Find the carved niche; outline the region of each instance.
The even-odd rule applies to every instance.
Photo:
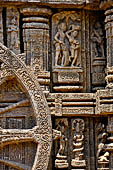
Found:
[[[0,43],[0,61],[1,65],[0,74],[0,129],[0,166],[1,170],[7,169],[10,170],[15,170],[19,169],[26,170],[35,170],[33,169],[46,170],[47,168],[50,154],[52,137],[51,119],[49,111],[44,95],[41,90],[39,84],[36,79],[34,75],[30,70],[30,68],[27,68],[23,61],[16,55],[9,50],[4,46]]]
[[[81,46],[80,37],[80,32],[81,28],[80,21],[80,12],[77,12],[74,11],[70,12],[62,12],[54,15],[52,19],[52,33],[53,51],[53,65],[56,67],[68,67],[66,66],[73,67],[77,67],[81,65],[80,60],[80,50]]]
[[[102,22],[100,22],[99,18],[95,19],[96,18],[92,17],[92,21],[93,21],[91,24],[91,60],[92,64],[91,67],[92,71],[91,69],[92,75],[92,85],[93,85],[92,89],[95,90],[102,88],[104,85],[105,87],[105,67],[106,63],[105,50],[105,46],[104,29],[104,23]]]
[[[77,91],[81,91],[83,88],[82,84],[83,80],[83,72],[81,60],[81,12],[79,11],[64,11],[53,15],[52,20],[52,64],[53,78],[54,88],[53,86],[54,91],[63,91],[68,92]],[[58,86],[59,84],[59,88]]]

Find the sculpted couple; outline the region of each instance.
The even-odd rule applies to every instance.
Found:
[[[79,42],[75,39],[77,36],[80,29],[80,27],[73,24],[69,26],[69,30],[67,32],[66,29],[66,24],[63,22],[58,25],[58,32],[56,34],[54,40],[55,38],[54,46],[55,44],[56,51],[55,66],[61,65],[62,66],[69,66],[69,62],[71,62],[71,66],[75,66],[77,59],[80,46]],[[67,38],[69,42],[70,46],[70,57],[69,55],[69,51],[65,43],[65,38]],[[59,63],[59,59],[61,60]]]

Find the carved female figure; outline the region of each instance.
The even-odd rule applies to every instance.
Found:
[[[58,130],[60,127],[61,135],[59,138],[60,140],[60,148],[59,148],[57,156],[59,156],[60,154],[60,156],[65,154],[65,150],[67,143],[67,139],[65,135],[66,125],[64,120],[63,119],[60,123],[62,124],[60,125],[58,125],[57,128]]]
[[[69,30],[69,31],[66,32],[66,35],[69,41],[70,45],[70,53],[71,51],[70,62],[72,57],[72,61],[71,66],[74,66],[77,60],[77,59],[79,52],[80,44],[75,38],[77,37],[78,33],[78,32],[80,29],[80,27],[79,26],[75,26],[74,24],[70,25]]]
[[[92,39],[94,47],[95,57],[102,57],[100,56],[104,57],[104,46],[103,33],[101,27],[101,25],[98,21],[95,25],[95,27],[92,34]]]
[[[58,31],[55,36],[54,38],[55,40],[54,44],[56,49],[56,55],[55,62],[55,66],[60,65],[59,62],[60,64],[59,60],[61,57],[61,65],[66,66],[67,65],[68,53],[67,48],[64,41],[65,39],[66,24],[63,22],[59,24],[58,27]]]

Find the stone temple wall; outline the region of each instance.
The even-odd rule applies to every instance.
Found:
[[[0,170],[91,170],[113,170],[113,6],[113,2],[106,0],[0,0]]]

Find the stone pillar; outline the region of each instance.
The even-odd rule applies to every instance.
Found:
[[[7,35],[7,47],[11,49],[14,53],[19,54],[20,52],[20,44],[19,29],[19,13],[17,9],[18,8],[9,8],[8,6],[6,13],[6,19]]]
[[[46,8],[43,8],[32,7],[28,8],[25,8],[21,9],[21,11],[23,15],[23,28],[24,46],[24,51],[26,54],[26,63],[29,65],[31,65],[35,72],[43,71],[47,71],[48,70],[49,50],[50,41],[49,38],[49,17],[51,14],[51,10]]]
[[[3,43],[3,26],[2,13],[3,8],[0,8],[0,42]]]

